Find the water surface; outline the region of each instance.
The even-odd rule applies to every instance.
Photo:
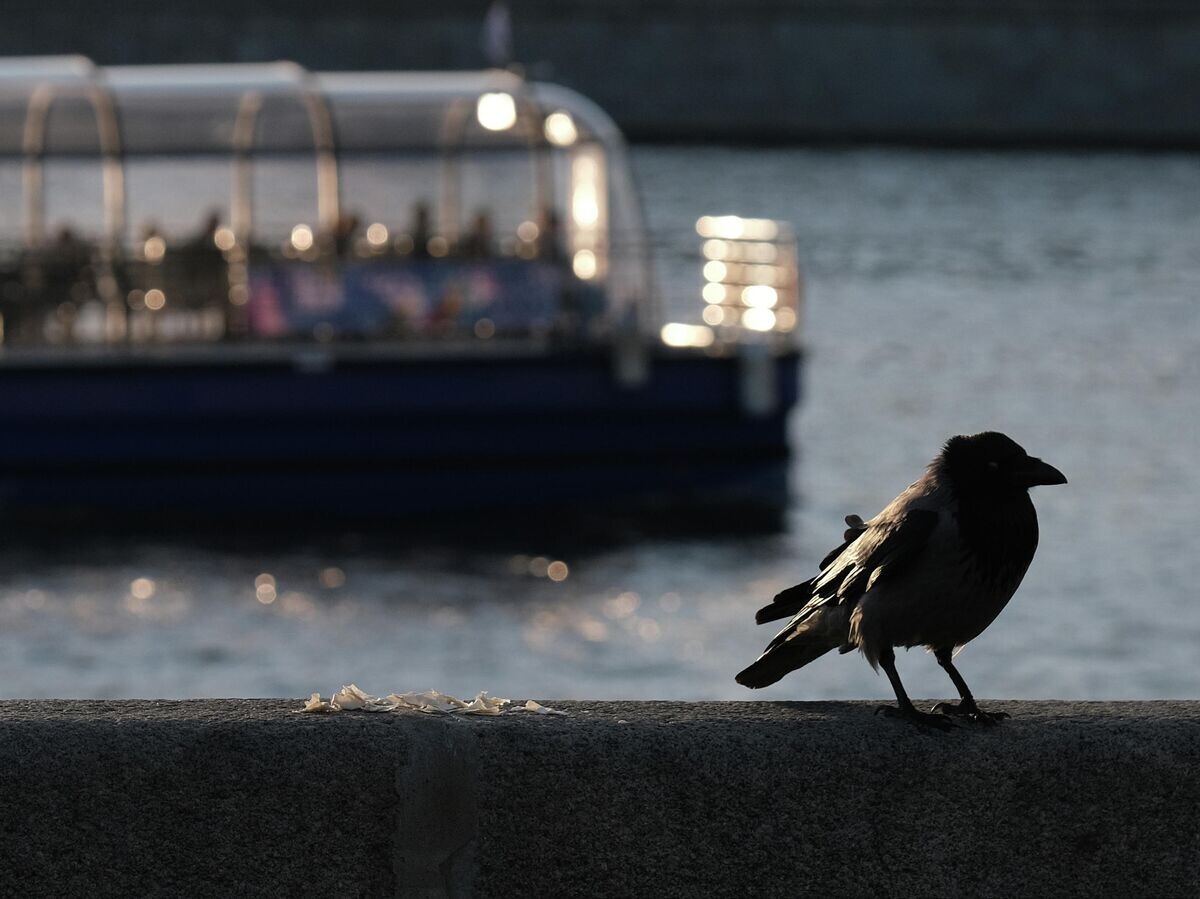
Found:
[[[671,319],[698,320],[700,279],[692,224],[702,214],[736,213],[784,218],[795,223],[808,280],[806,397],[792,422],[795,494],[787,532],[775,536],[634,540],[584,552],[533,542],[514,551],[476,551],[383,538],[269,549],[254,544],[89,543],[66,537],[54,548],[0,550],[0,696],[159,697],[300,695],[353,681],[374,692],[435,687],[448,692],[599,698],[857,698],[890,696],[888,684],[856,656],[830,656],[754,695],[733,683],[732,674],[755,657],[773,631],[753,626],[753,611],[778,589],[805,578],[842,531],[842,515],[874,513],[914,478],[948,435],[987,429],[1004,431],[1066,472],[1070,486],[1035,490],[1042,544],[1019,594],[998,621],[960,657],[961,670],[980,696],[1078,699],[1200,696],[1200,608],[1193,576],[1200,461],[1200,160],[1191,155],[1002,153],[883,150],[826,151],[647,148],[633,153],[650,220],[665,249],[658,268]],[[930,656],[916,649],[898,660],[912,695],[944,696],[952,690]],[[556,559],[568,565],[563,581],[544,576]]]

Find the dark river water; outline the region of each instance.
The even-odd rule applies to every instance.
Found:
[[[643,148],[632,154],[652,227],[666,248],[657,268],[671,319],[698,320],[700,277],[693,223],[701,214],[763,215],[793,221],[807,278],[805,399],[792,420],[794,495],[786,533],[766,537],[642,539],[566,554],[536,542],[504,552],[409,544],[399,537],[271,549],[228,541],[217,546],[125,542],[0,550],[0,695],[7,697],[300,696],[354,682],[375,693],[427,689],[508,696],[685,699],[890,697],[889,686],[857,656],[829,656],[753,695],[733,682],[733,673],[754,658],[773,631],[753,626],[753,611],[782,587],[803,579],[840,535],[845,513],[873,514],[916,476],[948,435],[1001,429],[1067,473],[1069,486],[1034,491],[1042,528],[1041,546],[1022,588],[1000,619],[960,656],[960,668],[979,696],[1046,698],[1197,697],[1200,693],[1200,603],[1195,580],[1200,463],[1200,157],[1179,155]],[[952,691],[930,655],[915,649],[897,663],[913,696],[942,696]]]

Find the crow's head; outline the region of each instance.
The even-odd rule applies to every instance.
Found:
[[[1006,435],[996,432],[985,432],[973,435],[952,437],[945,445],[937,461],[938,466],[958,488],[991,493],[1022,491],[1037,485],[1054,485],[1067,483],[1065,476],[1055,468],[1035,457],[1029,456],[1024,449]]]

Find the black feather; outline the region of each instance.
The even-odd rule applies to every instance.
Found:
[[[838,604],[856,600],[865,593],[873,577],[877,580],[894,577],[903,572],[924,549],[929,536],[938,520],[938,513],[928,510],[910,510],[896,518],[880,521],[864,531],[854,542],[854,551],[843,560],[841,569],[820,588],[820,594],[830,599],[836,596]]]
[[[1012,488],[1003,478],[1006,462],[1027,458],[1025,452],[1008,437],[991,431],[969,437],[955,437],[950,440],[933,464],[952,487],[957,503],[957,524],[966,552],[987,580],[1004,579],[1027,569],[1035,553],[1039,538],[1037,516],[1027,490]]]
[[[757,624],[761,624],[776,620],[793,615],[811,600],[814,579],[789,588],[777,594],[770,603],[757,611],[755,618]]]
[[[937,514],[931,511],[911,510],[893,521],[885,521],[856,532],[854,537],[829,555],[823,563],[821,575],[780,592],[770,604],[758,610],[755,617],[756,623],[761,624],[796,614],[815,599],[842,602],[860,597],[878,570],[878,577],[892,577],[898,574],[920,553],[937,520]],[[857,550],[848,557],[836,572],[827,570],[853,544]],[[886,566],[886,572],[879,571]]]
[[[819,576],[780,592],[775,596],[770,604],[758,610],[756,614],[756,623],[761,624],[780,619],[796,613],[813,597],[812,588]],[[848,515],[845,520],[848,527],[843,536],[845,541],[827,554],[818,566],[822,572],[826,569],[850,546],[866,531],[867,527],[858,515]],[[845,576],[845,571],[835,576],[834,591]]]
[[[735,676],[736,683],[751,688],[760,688],[775,683],[787,674],[823,655],[829,651],[829,647],[824,648],[800,645],[776,651],[764,655]]]

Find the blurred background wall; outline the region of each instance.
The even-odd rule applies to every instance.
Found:
[[[1193,0],[676,0],[516,0],[511,4],[514,56],[532,75],[574,87],[610,111],[633,139],[796,140],[1157,145],[1200,145],[1200,2]],[[0,55],[82,53],[103,64],[292,60],[316,70],[477,68],[486,65],[480,29],[490,0],[296,2],[291,0],[84,3],[7,0],[0,35]]]

